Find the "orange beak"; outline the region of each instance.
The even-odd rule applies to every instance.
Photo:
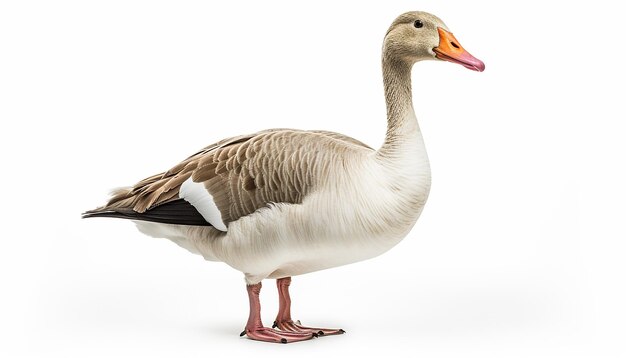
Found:
[[[480,72],[484,71],[485,67],[483,62],[473,56],[463,48],[453,34],[439,27],[438,26],[438,31],[440,39],[439,45],[433,49],[437,58],[451,62],[460,64],[469,69]]]

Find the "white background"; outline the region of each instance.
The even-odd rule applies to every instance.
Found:
[[[608,1],[581,2],[399,1],[297,1],[177,2],[124,0],[120,1],[4,1],[0,6],[0,98],[2,183],[0,257],[0,356],[118,357],[299,356],[331,357],[340,355],[446,357],[607,357],[625,356],[625,226],[624,61],[625,55],[623,13]],[[432,162],[433,185],[428,205],[412,233],[394,249],[374,260],[293,278],[294,316],[304,323],[344,328],[349,334],[289,345],[265,344],[238,337],[249,314],[242,275],[223,264],[206,262],[166,241],[141,236],[129,222],[102,219],[79,220],[80,212],[103,204],[110,188],[127,185],[166,169],[202,147],[224,137],[274,127],[335,130],[379,147],[386,127],[380,68],[380,46],[387,27],[399,13],[420,9],[441,16],[467,50],[486,63],[486,71],[480,74],[449,63],[419,63],[413,69],[414,102]],[[264,320],[270,324],[277,309],[274,281],[266,281],[262,294]]]

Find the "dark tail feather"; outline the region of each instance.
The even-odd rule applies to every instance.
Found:
[[[82,218],[102,217],[117,218],[171,224],[195,226],[211,226],[192,205],[183,199],[180,199],[165,203],[141,213],[130,210],[126,211],[119,211],[108,209],[98,209],[86,212],[81,214]]]

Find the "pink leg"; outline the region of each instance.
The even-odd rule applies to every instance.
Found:
[[[289,292],[289,286],[291,282],[291,277],[284,277],[286,278],[277,279],[277,284],[279,296],[279,311],[273,326],[274,328],[278,327],[281,331],[305,333],[306,332],[315,333],[320,336],[325,335],[332,335],[345,333],[344,329],[333,329],[308,327],[302,326],[299,321],[295,322],[292,319],[290,310],[291,302]]]
[[[263,326],[260,313],[260,303],[259,296],[262,284],[260,283],[253,285],[248,285],[247,288],[250,304],[250,315],[245,329],[240,336],[247,335],[250,339],[262,341],[281,343],[287,343],[306,340],[310,339],[317,335],[310,332],[283,332],[269,328]]]

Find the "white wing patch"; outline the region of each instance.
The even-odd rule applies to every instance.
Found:
[[[221,213],[215,203],[211,194],[206,189],[203,183],[196,183],[189,177],[181,186],[179,192],[179,197],[189,202],[203,217],[209,223],[218,230],[226,232],[227,228],[222,219]]]

